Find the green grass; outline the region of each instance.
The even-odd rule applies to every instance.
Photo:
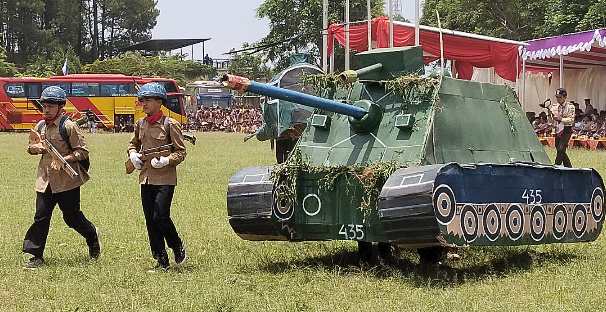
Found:
[[[188,158],[179,167],[179,182],[173,202],[172,216],[187,248],[189,259],[185,266],[165,272],[148,272],[155,264],[150,254],[140,201],[137,176],[124,174],[125,147],[130,137],[126,134],[107,134],[87,135],[92,161],[91,180],[82,187],[82,208],[88,218],[100,228],[103,251],[99,260],[89,260],[84,240],[64,224],[59,208],[55,210],[45,254],[46,266],[37,270],[22,270],[29,255],[21,253],[22,239],[33,218],[35,197],[33,186],[38,157],[26,154],[27,134],[0,133],[0,190],[2,213],[0,220],[0,311],[501,311],[593,311],[602,309],[606,277],[606,238],[602,234],[596,242],[537,246],[469,248],[460,251],[461,260],[448,260],[439,269],[420,265],[415,252],[404,250],[399,254],[396,263],[362,267],[356,264],[357,244],[343,241],[290,243],[284,242],[251,242],[242,240],[233,233],[227,220],[226,205],[227,184],[232,174],[246,166],[274,164],[274,157],[268,142],[243,141],[243,134],[197,133],[198,145],[188,145]],[[568,151],[574,166],[593,167],[606,176],[606,151],[590,151],[575,148]],[[547,147],[552,160],[556,150]]]

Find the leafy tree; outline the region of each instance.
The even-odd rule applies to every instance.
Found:
[[[33,77],[41,77],[58,76],[63,75],[62,67],[67,59],[68,65],[68,74],[82,73],[81,64],[79,59],[72,48],[69,46],[65,48],[60,48],[57,52],[53,54],[51,58],[46,58],[39,56],[32,62],[27,64],[25,72],[18,76]]]
[[[267,49],[267,57],[275,64],[278,69],[287,67],[289,63],[289,56],[294,53],[308,53],[320,60],[322,53],[322,0],[265,0],[257,9],[257,18],[268,18],[270,22],[270,33],[258,43],[263,44],[276,44]],[[329,23],[344,23],[344,0],[329,0]],[[350,0],[350,21],[356,21],[367,20],[366,0]],[[376,17],[382,14],[386,0],[371,0],[372,16]]]
[[[3,19],[1,27],[4,31],[3,42],[9,60],[19,64],[24,64],[30,55],[37,55],[47,41],[48,37],[35,22],[40,20],[40,16],[44,11],[44,2],[41,0],[21,1],[13,0],[5,0],[2,5]]]
[[[85,25],[84,2],[80,0],[46,0],[44,10],[42,14],[42,22],[40,27],[44,32],[50,36],[47,48],[41,54],[48,57],[60,50],[65,46],[72,46],[77,54],[75,55],[80,55],[84,50],[84,38],[86,31]]]
[[[38,57],[49,59],[55,54],[67,46],[71,46],[82,62],[89,62],[98,59],[110,58],[118,54],[120,49],[138,42],[151,38],[151,30],[155,25],[160,12],[156,8],[156,0],[30,0],[26,1],[18,0],[0,0],[0,28],[5,35],[2,44],[6,51],[8,60],[22,66],[28,63],[38,63]]]
[[[6,55],[3,47],[1,45],[0,48],[0,77],[10,77],[14,76],[17,72],[13,63],[10,63],[6,61]],[[0,32],[0,43],[2,40],[2,35]]]
[[[593,3],[598,3],[601,1],[589,0],[558,0],[556,1],[551,1],[550,5],[545,8],[546,17],[544,21],[544,24],[537,27],[536,38],[560,35],[563,34],[592,29],[593,28],[582,28],[578,27],[579,23],[583,20]]]
[[[604,0],[502,0],[498,1],[486,0],[426,0],[423,9],[422,24],[437,26],[436,9],[439,13],[443,28],[463,31],[514,40],[528,40],[593,29],[595,25],[604,25],[606,17]]]
[[[258,80],[264,78],[269,78],[271,70],[266,64],[267,60],[259,53],[250,53],[245,52],[237,53],[233,53],[234,49],[230,50],[231,56],[228,69],[231,75],[232,74],[246,77],[252,80]],[[254,48],[255,45],[251,45],[246,42],[242,45],[242,49]]]
[[[444,28],[515,40],[526,40],[532,38],[534,30],[540,25],[544,23],[545,15],[544,13],[547,1],[543,0],[504,0],[500,1],[480,0],[448,0],[444,1],[434,0],[426,0],[423,9],[422,24],[437,26],[436,9],[439,13],[442,27]]]
[[[181,85],[186,85],[188,82],[193,81],[203,76],[216,76],[216,70],[211,67],[192,60],[183,60],[181,56],[177,55],[168,57],[164,56],[157,57],[155,56],[143,56],[137,52],[127,52],[120,56],[106,60],[97,60],[90,64],[83,66],[83,73],[121,73],[126,75],[143,76],[155,76],[175,79]]]
[[[101,28],[100,32],[93,37],[98,37],[100,46],[99,57],[104,58],[110,58],[119,54],[119,49],[151,38],[151,31],[156,24],[156,20],[159,15],[159,10],[155,8],[156,4],[155,0],[132,0],[128,1],[114,0],[98,0],[92,2],[100,5],[101,18],[99,20]]]
[[[583,18],[579,23],[577,27],[577,31],[585,30],[602,28],[606,27],[606,1],[598,1],[589,7],[588,11]]]

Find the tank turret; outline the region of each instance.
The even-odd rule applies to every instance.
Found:
[[[229,182],[227,202],[230,225],[241,238],[252,240],[287,240],[292,241],[341,239],[358,241],[361,247],[374,242],[418,249],[423,260],[439,261],[440,249],[446,246],[539,244],[596,240],[601,231],[603,222],[603,182],[596,170],[554,167],[525,117],[512,89],[505,86],[461,80],[445,76],[427,77],[418,75],[424,68],[421,46],[370,50],[356,56],[361,69],[341,74],[339,80],[350,85],[321,92],[332,95],[330,99],[312,96],[259,84],[240,77],[225,76],[222,83],[231,88],[287,100],[316,108],[294,150],[285,163],[275,166],[246,168],[235,174]]]
[[[261,108],[263,113],[262,124],[254,133],[244,138],[245,141],[255,136],[259,141],[272,140],[272,150],[275,146],[276,159],[278,163],[284,162],[305,129],[307,124],[307,120],[314,108],[308,106],[268,97],[264,97],[261,102]],[[304,88],[301,77],[305,75],[323,74],[322,70],[313,64],[311,55],[304,53],[295,53],[290,56],[290,65],[270,79],[267,84],[273,86],[286,89],[293,90],[315,95],[314,91],[309,88]]]

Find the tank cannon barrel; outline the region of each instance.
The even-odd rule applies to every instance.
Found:
[[[355,82],[358,78],[360,76],[379,70],[383,68],[383,66],[381,63],[377,63],[372,65],[353,71],[355,70],[347,70],[342,73],[339,75],[339,79],[341,83],[350,83]]]
[[[303,105],[305,105],[345,115],[358,119],[363,117],[368,113],[363,108],[338,102],[327,99],[306,94],[290,90],[255,82],[243,77],[231,75],[224,75],[221,80],[222,85],[230,89],[243,93],[246,91]]]

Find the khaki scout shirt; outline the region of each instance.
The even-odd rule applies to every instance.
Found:
[[[38,167],[35,188],[36,192],[45,192],[49,184],[53,194],[66,191],[76,188],[80,186],[90,179],[89,175],[80,165],[78,161],[71,162],[69,163],[79,176],[73,178],[66,172],[63,169],[57,170],[51,168],[52,156],[48,153],[44,153],[41,158]],[[85,159],[89,153],[84,137],[77,124],[73,121],[69,119],[65,121],[64,125],[70,141],[73,151],[69,149],[68,145],[62,138],[59,131],[60,122],[63,115],[62,113],[54,122],[42,127],[41,132],[41,140],[48,139],[61,155],[65,156],[73,153],[77,160]],[[37,130],[43,121],[40,121],[33,130]],[[32,154],[28,146],[27,152]]]
[[[139,177],[140,184],[163,185],[177,185],[177,175],[176,166],[184,160],[186,155],[186,149],[180,123],[174,119],[164,116],[150,125],[144,117],[138,120],[136,124],[141,127],[136,126],[128,148],[127,153],[135,152],[164,145],[169,144],[166,129],[164,129],[164,118],[169,118],[170,132],[170,136],[173,147],[172,153],[168,156],[169,160],[169,164],[162,168],[154,168],[151,164],[151,159],[144,160]]]
[[[548,116],[548,121],[552,123],[554,122],[553,116],[562,116],[562,123],[566,126],[572,126],[574,122],[575,110],[575,106],[569,102],[564,102],[562,106],[561,106],[556,102],[549,108],[551,112]]]

